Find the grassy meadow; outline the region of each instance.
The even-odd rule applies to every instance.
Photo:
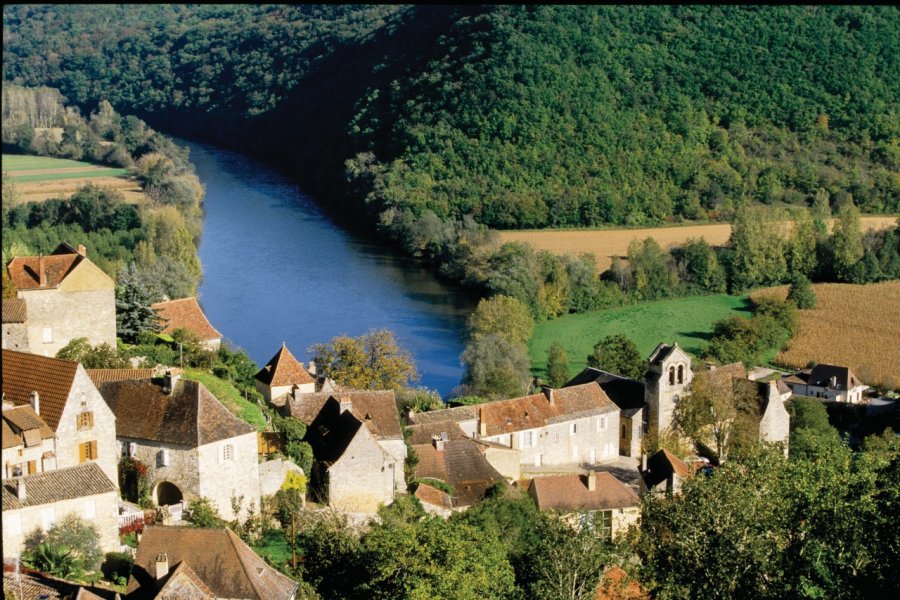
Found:
[[[67,198],[86,185],[90,184],[117,189],[130,202],[141,202],[146,200],[139,183],[129,176],[128,169],[111,167],[104,165],[67,159],[29,155],[2,154],[2,172],[9,175],[15,185],[17,194],[25,201],[41,201],[51,198]]]
[[[747,297],[722,294],[663,300],[618,308],[565,316],[538,324],[529,343],[533,374],[546,378],[547,351],[553,342],[561,342],[568,355],[570,375],[574,375],[587,366],[587,358],[596,343],[608,335],[622,333],[633,339],[642,355],[648,356],[658,343],[675,341],[690,354],[697,354],[710,338],[713,325],[716,321],[735,315],[752,316]]]

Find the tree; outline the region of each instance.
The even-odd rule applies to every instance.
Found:
[[[804,210],[799,213],[794,222],[793,230],[787,244],[788,273],[795,278],[799,276],[808,277],[813,273],[817,265],[816,250],[817,236],[815,224],[810,217],[808,212]]]
[[[492,398],[506,398],[519,396],[525,393],[531,379],[529,358],[524,345],[510,342],[504,335],[496,334],[477,335],[469,341],[461,357],[465,370],[463,381],[468,389],[467,393]]]
[[[853,281],[857,265],[864,255],[864,249],[860,224],[859,209],[850,202],[841,207],[835,224],[832,239],[833,268],[836,276],[841,281]]]
[[[206,497],[200,497],[195,499],[191,500],[186,520],[196,527],[213,528],[222,528],[226,524],[220,516],[214,501]]]
[[[70,569],[75,572],[96,570],[99,566],[102,558],[99,540],[99,535],[94,525],[86,521],[73,512],[64,516],[46,531],[36,530],[26,537],[25,548],[26,552],[32,555],[33,561],[46,563],[49,570],[63,571]]]
[[[674,269],[671,264],[671,256],[661,248],[655,239],[649,237],[641,241],[634,239],[629,245],[628,252],[628,260],[633,279],[633,293],[642,300],[650,300],[662,298],[671,295],[677,280]]]
[[[745,205],[738,209],[732,227],[732,233],[729,244],[733,252],[730,279],[733,290],[741,290],[758,285],[767,285],[781,282],[787,271],[784,249],[784,243],[778,222],[782,216],[776,211],[758,206]]]
[[[604,338],[595,345],[593,352],[587,359],[588,365],[614,374],[638,380],[643,379],[646,369],[646,361],[641,355],[635,343],[624,334],[615,334]]]
[[[569,380],[569,370],[567,353],[560,343],[554,342],[548,350],[548,359],[547,366],[548,382],[551,387],[556,388],[562,387]]]
[[[827,411],[821,402],[812,398],[794,397],[785,405],[790,416],[790,437],[789,452],[792,460],[798,459],[815,460],[818,451],[824,443],[831,443],[839,440],[839,433],[829,422]]]
[[[159,318],[150,305],[160,300],[161,295],[156,287],[139,277],[135,263],[131,263],[121,270],[117,279],[116,292],[116,307],[117,333],[126,343],[135,343],[141,333],[146,331],[157,332],[162,329]]]
[[[91,347],[86,337],[72,339],[69,343],[58,351],[56,358],[81,363],[85,369],[108,369],[129,368],[128,360],[118,355],[117,351],[105,342],[95,347]]]
[[[400,389],[419,378],[412,358],[409,352],[399,346],[392,331],[385,329],[371,331],[360,337],[337,336],[328,344],[317,344],[313,347],[315,363],[322,374],[333,379],[344,386],[357,389]]]
[[[534,321],[527,307],[519,300],[510,296],[499,295],[488,298],[484,298],[480,300],[475,310],[467,320],[467,330],[470,338],[480,335],[500,334],[511,342],[523,344],[527,343],[533,331]]]
[[[790,287],[788,292],[787,299],[794,302],[799,309],[812,309],[816,307],[817,299],[809,280],[805,277],[801,275],[795,278]]]
[[[720,293],[726,291],[726,275],[714,252],[704,238],[698,239],[689,239],[682,247],[673,249],[673,255],[683,274],[685,283],[712,292]]]

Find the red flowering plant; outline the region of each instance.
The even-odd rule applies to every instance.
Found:
[[[145,463],[133,457],[123,457],[119,463],[119,481],[122,492],[122,496],[127,500],[138,503],[142,507],[146,508],[152,504],[150,497],[149,483],[148,479],[149,471],[149,466]]]

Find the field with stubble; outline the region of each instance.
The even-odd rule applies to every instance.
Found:
[[[804,368],[810,361],[849,366],[867,385],[884,384],[895,388],[900,387],[900,281],[861,285],[841,284],[813,284],[817,299],[815,309],[800,310],[800,326],[786,349],[777,355],[776,362],[792,368]],[[786,297],[787,286],[758,291],[752,296],[773,295],[780,298]]]
[[[111,167],[87,162],[41,156],[4,154],[2,158],[3,172],[10,176],[22,201],[41,201],[53,198],[69,198],[78,190],[89,184],[114,189],[122,193],[127,202],[139,203],[147,200],[138,181],[129,175],[128,169]]]
[[[548,250],[556,254],[571,254],[593,253],[597,259],[598,269],[603,272],[610,267],[613,257],[625,257],[632,239],[642,240],[651,236],[665,249],[681,244],[692,238],[704,238],[711,246],[722,246],[727,242],[731,234],[731,225],[727,223],[717,224],[663,227],[635,229],[590,230],[584,229],[561,230],[519,231],[499,231],[501,244],[512,241],[523,241],[529,243],[537,250]],[[897,223],[897,216],[862,216],[861,225],[864,231],[875,229],[885,229]]]

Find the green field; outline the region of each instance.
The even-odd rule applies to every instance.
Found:
[[[72,160],[30,155],[24,155],[2,154],[2,169],[4,172],[11,171],[24,171],[33,170],[56,169],[83,168],[104,166],[92,163]]]
[[[648,356],[658,343],[677,341],[682,348],[694,355],[707,344],[715,321],[734,315],[751,316],[749,302],[746,296],[722,295],[682,298],[645,303],[638,305],[566,316],[537,325],[529,343],[533,374],[546,379],[547,350],[553,342],[560,341],[568,355],[570,372],[573,376],[587,366],[587,357],[597,342],[608,335],[623,333],[636,343],[642,355]]]
[[[22,173],[11,176],[16,183],[29,183],[47,181],[101,177],[126,177],[129,169],[121,168],[112,168],[98,164],[72,160],[29,155],[17,155],[3,154],[2,159],[2,172],[13,172]],[[51,171],[56,169],[62,172],[55,172],[27,173],[31,171]],[[71,169],[87,169],[83,171],[67,171]]]
[[[128,170],[123,168],[104,168],[89,171],[24,175],[18,175],[12,177],[15,182],[34,182],[58,180],[73,179],[79,179],[101,177],[124,177],[128,175]]]

